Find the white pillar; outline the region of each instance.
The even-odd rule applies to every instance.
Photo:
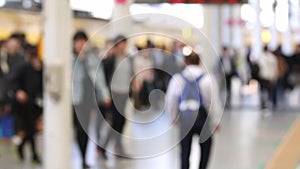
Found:
[[[278,32],[275,26],[275,24],[274,24],[270,27],[271,39],[268,45],[269,49],[272,51],[276,50],[278,46]]]
[[[231,14],[230,10],[230,6],[228,5],[223,5],[221,6],[222,14],[222,26],[221,24],[222,30],[222,46],[224,45],[230,47],[231,43],[230,26],[228,22],[231,19],[230,12]]]
[[[44,119],[45,131],[44,135],[45,143],[43,161],[44,169],[72,169],[71,155],[72,135],[71,93],[71,66],[72,62],[71,53],[71,13],[69,1],[65,0],[46,0],[43,5],[44,11],[44,46],[45,81],[44,102]]]
[[[134,26],[132,21],[128,16],[126,19],[120,20],[120,19],[129,15],[130,15],[129,8],[130,10],[130,5],[132,4],[134,0],[115,0],[115,3],[112,18],[111,23],[112,21],[111,28],[112,32],[112,36],[116,36],[120,34],[125,35],[131,34],[130,33]]]
[[[217,51],[218,53],[221,48],[221,44],[222,46],[220,39],[221,31],[220,33],[222,26],[221,27],[220,10],[220,6],[218,5],[211,5],[211,9],[210,16],[206,16],[209,17],[211,17],[211,21],[210,28],[212,33],[211,34],[212,38],[212,43]]]
[[[277,25],[278,28],[282,28],[282,31],[281,29],[283,39],[282,42],[282,50],[283,54],[287,55],[291,55],[293,52],[292,35],[291,28],[291,24],[290,22],[292,18],[290,17],[293,15],[290,15],[292,11],[289,11],[292,9],[290,8],[291,2],[288,0],[282,0],[278,2],[278,5],[276,9],[277,14],[276,16],[278,20],[276,21],[278,22]],[[283,28],[282,26],[279,27],[280,24],[284,24]]]
[[[296,1],[298,2],[298,6],[297,4],[294,10],[295,14],[295,20],[297,20],[296,25],[294,31],[295,29],[295,39],[297,44],[300,44],[300,20],[299,22],[300,14],[300,0]]]
[[[204,26],[202,30],[201,29],[202,33],[206,36],[200,35],[200,39],[199,41],[201,45],[204,50],[202,52],[202,56],[204,56],[202,61],[207,69],[211,71],[215,65],[218,54],[219,56],[221,46],[220,42],[220,38],[219,34],[220,30],[220,21],[218,13],[218,6],[214,5],[204,5],[204,13],[203,11],[204,17]]]
[[[268,19],[273,21],[269,28],[270,34],[271,34],[271,38],[268,45],[268,48],[272,51],[276,50],[278,47],[278,32],[275,25],[275,19],[276,21],[275,16],[276,18],[275,13],[276,8],[274,11],[273,6],[275,2],[275,0],[271,0],[270,2],[269,0],[270,5],[264,8],[267,8],[263,10],[268,10],[270,13],[271,14],[270,17],[272,16],[274,18],[270,18]]]
[[[242,35],[242,27],[240,22],[241,20],[241,5],[233,5],[232,8],[232,17],[234,21],[234,24],[232,26],[232,45],[230,45],[234,48],[242,48],[244,44],[243,42]]]
[[[290,28],[287,28],[289,29],[282,34],[283,35],[282,48],[282,53],[288,56],[291,56],[292,55],[294,50],[293,48],[293,44],[292,33]]]
[[[252,56],[253,54],[254,58],[258,58],[262,51],[263,44],[261,38],[261,24],[259,18],[260,11],[260,7],[259,2],[261,0],[251,0],[250,3],[251,6],[255,9],[256,15],[256,19],[253,27],[252,36],[252,47],[251,52],[252,50]]]
[[[291,22],[290,20],[292,30],[294,31],[294,39],[297,44],[299,44],[300,42],[300,20],[299,22],[300,16],[300,0],[291,0],[293,6],[292,7],[292,12],[291,10],[292,15]]]

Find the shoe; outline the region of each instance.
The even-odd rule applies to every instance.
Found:
[[[124,154],[120,155],[119,154],[115,154],[115,157],[121,159],[130,159],[129,155],[128,154]]]
[[[37,164],[37,165],[41,164],[41,162],[40,158],[36,155],[34,155],[33,159],[32,157],[32,162],[33,164]]]
[[[85,163],[83,165],[83,169],[90,169],[91,167]]]
[[[126,154],[122,148],[121,151],[116,151],[115,155],[117,158],[128,159],[130,158],[130,154],[129,156],[127,153]]]
[[[107,160],[106,150],[103,148],[99,146],[98,145],[97,149],[99,156],[100,156],[105,160]]]
[[[23,148],[20,146],[18,146],[17,151],[18,156],[20,161],[24,161],[24,155]]]

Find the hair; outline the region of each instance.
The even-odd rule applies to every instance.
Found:
[[[189,64],[194,65],[198,65],[200,63],[200,59],[199,55],[194,52],[193,51],[190,55],[186,56],[185,57],[185,61]]]
[[[268,46],[266,44],[263,49],[263,51],[266,51],[264,52],[268,51]]]
[[[223,51],[228,50],[228,47],[224,45],[223,47],[222,45],[222,50],[225,50]]]
[[[88,40],[87,34],[83,31],[77,31],[74,36],[73,39],[75,41],[81,39]]]
[[[117,45],[122,42],[127,42],[127,41],[126,37],[122,35],[120,35],[116,36],[113,40],[113,41],[115,44],[116,45]]]

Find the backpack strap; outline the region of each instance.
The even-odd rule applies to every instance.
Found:
[[[200,86],[198,86],[199,93],[200,105],[204,105],[204,102]],[[198,85],[200,81],[205,75],[205,73],[203,73],[195,79],[195,81],[197,84]],[[193,82],[191,81],[186,77],[186,75],[185,77],[183,73],[180,73],[181,76],[184,80],[186,84]]]

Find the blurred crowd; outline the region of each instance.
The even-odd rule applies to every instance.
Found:
[[[43,67],[41,61],[37,55],[37,47],[33,46],[26,42],[24,33],[14,33],[6,40],[1,42],[0,55],[0,97],[1,119],[2,124],[1,129],[1,133],[2,137],[10,137],[14,134],[18,135],[17,140],[16,138],[18,156],[22,161],[24,158],[24,146],[28,141],[31,145],[32,159],[33,162],[40,163],[40,159],[37,153],[36,148],[35,135],[38,130],[37,125],[40,118],[41,120],[42,110],[43,82],[42,75],[43,75],[42,71]]]
[[[226,86],[227,93],[226,102],[226,107],[230,108],[232,104],[232,78],[236,77],[239,79],[242,85],[248,85],[255,80],[258,82],[259,86],[260,104],[260,108],[263,109],[277,110],[279,107],[279,103],[285,103],[284,107],[288,106],[285,99],[286,93],[293,90],[295,87],[299,86],[300,78],[299,73],[300,69],[300,45],[297,45],[293,54],[291,55],[285,55],[282,51],[280,46],[274,51],[269,50],[268,45],[264,46],[260,55],[256,56],[252,55],[251,51],[251,47],[246,47],[246,51],[244,55],[241,51],[236,49],[231,51],[228,47],[224,46],[220,55],[222,65],[224,70],[225,76],[226,81],[221,82],[221,87],[224,91],[224,87]],[[218,69],[222,68],[219,64]]]
[[[121,137],[118,133],[122,133],[126,122],[124,115],[126,102],[129,94],[137,112],[145,110],[152,106],[158,109],[164,99],[160,96],[151,100],[149,96],[152,90],[159,89],[166,92],[172,76],[183,70],[185,66],[183,49],[186,45],[178,41],[174,41],[170,49],[166,49],[166,45],[157,45],[149,39],[144,46],[135,45],[133,51],[128,52],[128,43],[126,37],[120,35],[108,40],[104,48],[100,49],[96,47],[88,41],[88,35],[83,31],[78,31],[73,38],[73,66],[77,68],[73,70],[73,91],[74,129],[83,159],[83,168],[89,168],[85,161],[88,137],[86,133],[88,129],[90,116],[88,112],[98,108],[101,110],[97,122],[98,151],[103,158],[107,158],[106,145],[113,140],[115,147],[115,153],[122,157],[126,156]],[[0,114],[0,137],[7,138],[17,135],[14,140],[17,146],[18,157],[22,160],[24,159],[24,146],[27,142],[31,144],[32,161],[37,163],[41,162],[36,150],[35,136],[37,132],[42,131],[43,97],[43,67],[42,60],[38,55],[38,47],[28,44],[23,33],[16,33],[0,43]],[[291,90],[300,83],[300,45],[298,45],[293,56],[285,56],[281,51],[280,47],[274,51],[270,51],[265,46],[261,55],[255,58],[251,55],[250,46],[244,56],[239,50],[232,51],[225,45],[220,52],[221,65],[217,65],[218,70],[223,69],[225,74],[225,81],[221,81],[221,90],[225,85],[227,90],[226,107],[231,108],[232,78],[237,76],[243,85],[248,85],[253,78],[260,83],[260,105],[262,109],[269,108],[276,109],[285,91]],[[102,124],[101,116],[110,123],[114,131],[110,131],[105,139],[99,139]],[[94,105],[90,101],[90,96],[94,96],[96,90],[96,101]]]

